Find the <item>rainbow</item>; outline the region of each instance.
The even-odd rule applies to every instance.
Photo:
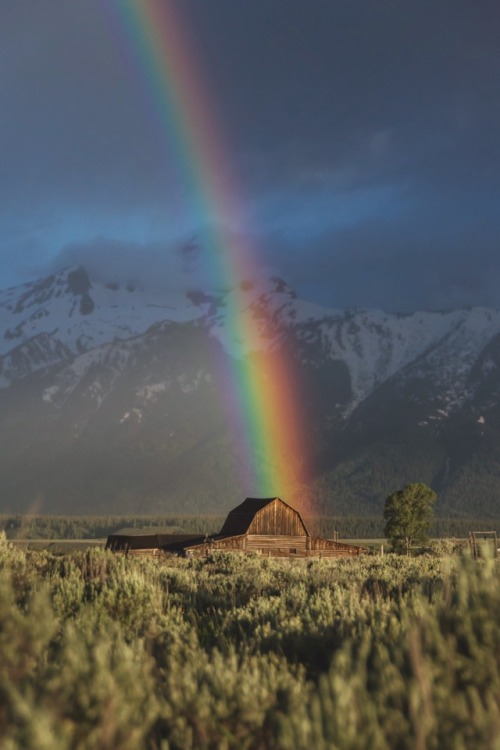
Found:
[[[248,301],[236,280],[259,278],[258,250],[248,240],[242,207],[241,192],[229,166],[227,141],[215,115],[213,101],[187,25],[181,11],[181,3],[174,0],[113,0],[113,15],[133,68],[147,91],[170,152],[175,154],[176,166],[191,207],[204,225],[203,248],[209,253],[214,280],[238,290],[229,297],[229,340],[242,340],[249,344],[259,339],[258,323],[247,308]],[[262,357],[232,357],[233,365],[225,386],[229,383],[232,418],[238,423],[237,433],[245,442],[240,454],[246,466],[240,466],[244,484],[242,493],[253,496],[281,496],[308,513],[310,506],[306,485],[307,460],[305,418],[300,408],[300,396],[295,378],[292,352],[282,341],[279,347]],[[239,230],[229,240],[221,227],[236,225]]]

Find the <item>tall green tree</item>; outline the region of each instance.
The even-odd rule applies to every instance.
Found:
[[[384,531],[395,552],[410,554],[411,547],[417,543],[421,544],[428,540],[428,533],[434,517],[434,506],[437,496],[431,488],[421,483],[412,483],[388,496],[385,502],[384,513],[385,526]]]

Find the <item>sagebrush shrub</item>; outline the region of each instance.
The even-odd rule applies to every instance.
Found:
[[[197,560],[130,558],[98,550],[63,555],[16,550],[0,537],[0,746],[9,750],[59,750],[99,748],[113,750],[216,748],[299,750],[360,750],[476,748],[500,750],[500,592],[496,562],[449,558],[362,557],[351,560],[275,561],[224,553]]]

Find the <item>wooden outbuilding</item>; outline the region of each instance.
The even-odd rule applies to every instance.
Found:
[[[280,498],[248,498],[229,513],[219,533],[211,537],[190,535],[157,535],[145,536],[110,535],[105,548],[128,554],[143,554],[174,553],[192,556],[203,556],[214,550],[238,551],[272,557],[350,557],[365,553],[365,548],[310,535],[299,513]]]
[[[163,534],[159,533],[153,534],[118,534],[109,535],[106,544],[106,549],[116,552],[120,552],[132,555],[157,555],[167,549],[173,552],[179,552],[181,555],[189,545],[199,543],[204,541],[206,536],[197,534]]]

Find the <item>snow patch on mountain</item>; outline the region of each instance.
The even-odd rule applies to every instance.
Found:
[[[304,362],[313,368],[322,362],[343,363],[350,378],[350,399],[337,408],[346,418],[384,383],[393,382],[401,390],[408,389],[408,384],[426,381],[432,384],[435,408],[424,422],[443,421],[474,396],[477,380],[493,376],[498,367],[496,350],[487,349],[500,333],[500,311],[479,308],[441,312],[416,312],[406,316],[365,309],[333,310],[297,298],[295,291],[279,278],[244,281],[237,287],[214,295],[196,291],[163,295],[157,292],[146,292],[133,285],[95,282],[80,267],[25,285],[0,292],[0,388],[38,371],[54,370],[54,381],[47,384],[42,397],[46,403],[60,407],[81,386],[96,409],[101,406],[125,371],[140,359],[143,337],[172,324],[203,325],[231,356],[244,357],[253,352],[264,352],[278,346],[285,337],[296,342]],[[154,403],[170,386],[167,379],[141,384],[135,395],[145,403]],[[185,394],[197,389],[205,373],[177,375],[177,384]],[[419,399],[418,390],[409,386],[408,399]]]
[[[169,387],[167,381],[145,385],[140,388],[136,391],[137,396],[142,399],[146,401],[156,401],[159,395],[167,391]]]
[[[169,292],[168,299],[160,293],[147,292],[131,285],[105,284],[92,282],[83,269],[67,270],[40,281],[0,291],[0,356],[40,334],[50,334],[72,353],[77,354],[115,339],[126,339],[144,332],[152,325],[161,320],[179,322],[186,322],[200,317],[204,313],[185,294]]]

